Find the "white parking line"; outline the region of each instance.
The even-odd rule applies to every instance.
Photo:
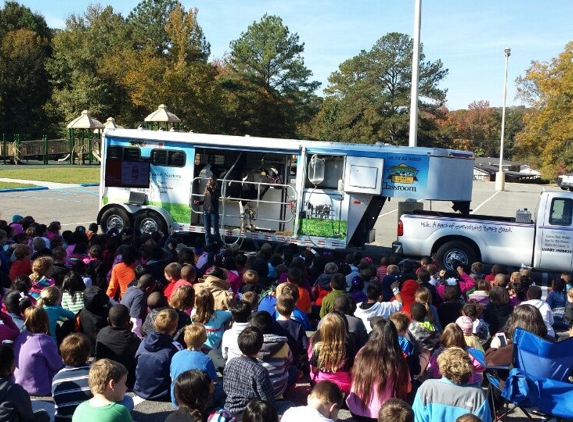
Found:
[[[491,200],[498,194],[502,191],[496,191],[496,192],[478,206],[471,211],[470,214],[475,214],[480,208]]]
[[[389,211],[387,212],[379,215],[378,218],[380,218],[391,214],[397,212],[397,209],[393,209],[395,210]]]

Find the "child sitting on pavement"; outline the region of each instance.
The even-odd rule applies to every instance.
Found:
[[[229,412],[235,416],[240,416],[248,402],[254,398],[258,398],[269,401],[271,404],[275,404],[275,396],[268,372],[257,360],[258,354],[263,345],[264,339],[263,333],[258,329],[253,327],[249,327],[242,331],[238,338],[238,345],[243,355],[228,362],[224,370],[223,382],[224,390],[227,396],[225,407]]]
[[[135,382],[135,356],[141,342],[141,340],[131,331],[132,327],[128,309],[125,305],[117,304],[110,308],[108,319],[109,326],[102,328],[96,337],[95,358],[97,360],[107,358],[123,364],[128,370],[128,378],[127,383],[128,387],[132,388]]]
[[[178,320],[178,313],[173,309],[168,308],[162,310],[158,313],[154,323],[154,329],[142,341],[136,354],[136,379],[133,391],[139,396],[148,400],[169,400],[170,396],[170,366],[173,355],[177,352],[182,349],[181,345],[177,342],[173,340],[173,335],[176,331]]]
[[[13,376],[15,365],[15,360],[14,351],[11,345],[5,344],[0,344],[0,395],[2,402],[0,409],[0,420],[5,421],[34,422],[50,422],[50,415],[44,410],[33,411],[32,405],[29,394],[21,385],[14,383]]]
[[[124,406],[118,403],[123,399],[127,391],[126,381],[127,379],[127,369],[121,364],[108,359],[102,359],[92,364],[89,373],[89,385],[93,398],[80,404],[76,409],[73,415],[72,422],[98,422],[102,421],[127,422],[133,421],[129,410]]]
[[[260,329],[263,333],[263,345],[258,354],[258,359],[267,370],[277,399],[281,398],[289,386],[294,384],[298,376],[298,371],[293,364],[293,355],[288,345],[288,341],[287,337],[273,334],[273,319],[267,311],[259,311],[252,315],[250,322],[251,326]]]
[[[251,307],[248,302],[241,300],[233,300],[230,305],[230,309],[233,319],[233,323],[231,327],[223,333],[223,336],[221,346],[222,357],[228,361],[233,358],[241,356],[241,352],[238,346],[237,340],[240,333],[249,326],[248,320],[251,315]]]
[[[427,320],[427,310],[423,304],[415,302],[412,305],[410,310],[412,319],[408,329],[413,336],[422,343],[427,350],[433,351],[440,339],[440,334],[432,323]]]
[[[172,358],[170,367],[171,385],[171,399],[173,407],[177,408],[177,402],[174,389],[178,377],[185,372],[191,370],[199,370],[207,373],[212,382],[216,382],[218,378],[214,364],[210,357],[201,351],[202,346],[206,339],[206,332],[205,327],[201,324],[192,324],[185,327],[184,337],[187,349],[179,351]],[[222,384],[218,384],[215,389],[216,390],[211,398],[217,403],[224,402],[224,393],[222,388]]]

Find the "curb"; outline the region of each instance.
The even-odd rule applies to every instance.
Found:
[[[49,188],[44,186],[35,186],[33,187],[11,188],[8,188],[0,189],[0,193],[5,192],[15,192],[30,191],[49,190]]]
[[[50,190],[50,188],[45,186],[32,186],[30,187],[25,187],[17,188],[19,187],[12,188],[8,188],[0,189],[0,193],[7,192],[14,192],[33,191],[46,190]],[[80,184],[76,186],[83,187],[93,187],[101,185],[98,183],[86,183],[84,184]]]

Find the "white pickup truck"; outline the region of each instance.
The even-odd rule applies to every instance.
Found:
[[[479,261],[490,264],[498,263],[517,267],[523,264],[539,270],[552,271],[571,271],[573,267],[573,194],[566,192],[541,192],[533,219],[528,210],[518,210],[515,217],[498,217],[478,215],[465,215],[427,211],[416,211],[401,215],[398,225],[398,240],[392,244],[394,252],[410,256],[430,256],[435,253],[439,264],[451,268],[452,261],[457,260],[465,264]]]
[[[573,174],[563,174],[565,175],[560,175],[557,179],[557,183],[559,187],[563,190],[569,190],[573,192]]]

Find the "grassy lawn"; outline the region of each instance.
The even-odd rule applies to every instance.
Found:
[[[35,166],[31,167],[23,166],[0,166],[0,177],[5,178],[44,181],[59,183],[81,184],[86,183],[98,183],[100,175],[100,166]],[[0,182],[0,188],[5,188],[35,186],[28,184],[20,184],[9,182]]]
[[[0,189],[18,188],[33,187],[38,185],[26,184],[14,183],[10,182],[6,182],[0,181]]]

